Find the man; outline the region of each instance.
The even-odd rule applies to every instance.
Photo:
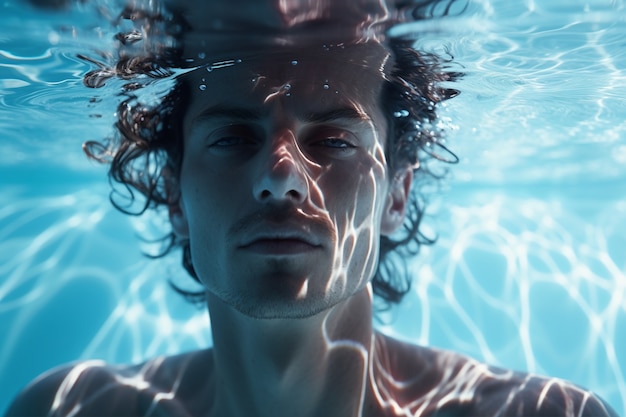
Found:
[[[249,0],[235,8],[223,1],[177,6],[186,23],[179,60],[194,61],[156,111],[125,103],[120,109],[119,140],[87,147],[91,155],[105,160],[112,153],[112,177],[131,185],[148,197],[146,206],[167,205],[173,232],[172,244],[183,246],[185,267],[203,286],[212,324],[214,347],[131,366],[113,366],[98,362],[80,363],[54,370],[34,382],[16,400],[7,415],[296,416],[364,416],[615,415],[604,403],[589,392],[562,381],[495,369],[459,355],[399,342],[374,331],[372,324],[373,292],[392,302],[405,292],[378,265],[399,242],[391,237],[405,222],[419,149],[436,147],[437,136],[427,127],[434,119],[434,105],[454,93],[437,87],[436,82],[447,78],[431,61],[386,37],[383,28],[406,17],[403,7],[371,0],[349,2]],[[166,70],[143,65],[130,47],[119,61],[155,76],[171,74]],[[144,58],[159,63],[159,51]]]

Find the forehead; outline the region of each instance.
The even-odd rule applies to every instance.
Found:
[[[190,115],[216,105],[231,105],[239,107],[268,108],[278,103],[296,113],[316,112],[331,107],[341,108],[350,107],[366,113],[374,119],[381,113],[380,94],[385,79],[386,68],[389,64],[389,55],[386,49],[378,43],[349,45],[321,43],[313,46],[276,48],[237,52],[207,59],[208,61],[183,77],[191,92]]]

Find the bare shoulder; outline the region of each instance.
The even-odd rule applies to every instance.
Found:
[[[15,399],[7,411],[6,417],[21,416],[62,416],[66,415],[87,416],[101,416],[105,415],[126,416],[151,415],[163,412],[181,416],[191,415],[186,409],[185,398],[190,395],[187,391],[180,391],[181,386],[188,386],[195,382],[194,372],[189,372],[201,356],[198,351],[170,357],[159,357],[137,365],[127,366],[113,366],[100,361],[88,361],[70,364],[46,372],[29,384]]]
[[[616,413],[601,399],[591,392],[568,381],[493,367],[458,353],[419,346],[385,337],[387,366],[386,377],[393,380],[385,384],[384,391],[392,393],[392,387],[402,387],[402,392],[396,392],[397,398],[403,398],[410,415],[433,416],[463,415],[472,416],[552,416],[572,416],[617,417]]]
[[[32,416],[63,415],[80,406],[86,400],[92,399],[95,386],[108,387],[115,379],[115,371],[103,362],[99,361],[87,361],[83,362],[70,364],[50,370],[41,375],[29,384],[14,400],[7,412],[6,416]]]

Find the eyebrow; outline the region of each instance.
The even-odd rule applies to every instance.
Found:
[[[239,121],[258,121],[262,119],[265,112],[255,109],[221,105],[217,105],[204,110],[195,117],[194,122],[211,119],[227,119]],[[307,123],[325,123],[342,120],[359,121],[367,121],[371,120],[369,116],[363,112],[351,107],[343,107],[323,111],[306,113],[301,119]]]
[[[323,123],[341,120],[363,121],[367,121],[371,120],[368,115],[352,107],[344,107],[325,111],[308,113],[304,118],[304,121],[310,123]]]
[[[204,110],[195,117],[193,121],[199,121],[209,119],[229,119],[247,121],[257,121],[261,119],[262,115],[260,111],[241,107],[236,107],[217,105]]]

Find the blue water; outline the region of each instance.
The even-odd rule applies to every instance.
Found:
[[[440,237],[436,245],[425,249],[411,265],[416,277],[413,290],[402,305],[383,317],[380,329],[417,342],[456,350],[492,364],[569,379],[598,393],[618,411],[626,416],[626,3],[622,0],[583,1],[569,0],[472,0],[463,15],[423,24],[419,48],[452,55],[467,75],[456,86],[463,94],[447,103],[440,113],[448,131],[448,145],[461,157],[461,164],[451,167],[448,179],[430,195],[427,228]],[[168,276],[186,284],[177,256],[155,261],[142,257],[142,250],[152,249],[137,236],[157,236],[163,217],[133,218],[118,213],[110,206],[104,168],[85,160],[80,143],[110,134],[115,99],[82,86],[81,76],[93,67],[75,57],[99,45],[105,50],[114,32],[87,4],[60,15],[29,9],[16,0],[0,3],[0,373],[0,413],[23,385],[48,368],[76,359],[99,358],[112,362],[134,362],[163,353],[169,354],[211,344],[207,313],[192,308],[167,288]]]

